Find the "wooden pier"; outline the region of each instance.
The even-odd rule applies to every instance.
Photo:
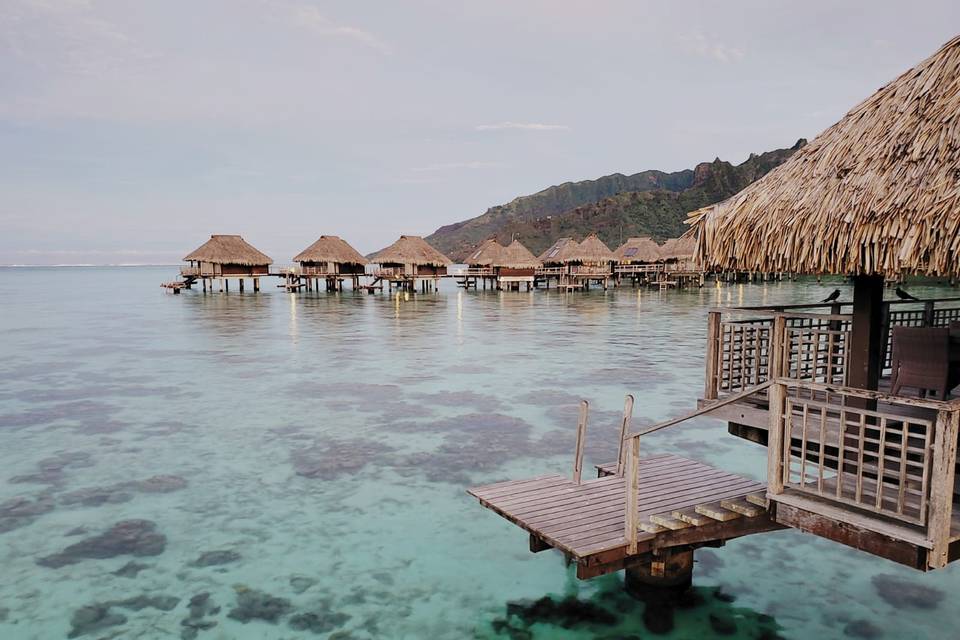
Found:
[[[635,503],[637,530],[635,550],[631,550],[626,529],[628,484],[615,463],[598,466],[598,478],[580,483],[568,477],[550,475],[471,488],[468,492],[490,509],[529,532],[532,552],[555,547],[577,564],[577,577],[585,579],[650,562],[653,555],[718,545],[729,539],[783,528],[770,518],[765,506],[765,484],[692,460],[667,454],[640,459],[636,475],[637,499]]]

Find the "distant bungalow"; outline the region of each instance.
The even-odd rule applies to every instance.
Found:
[[[498,289],[506,288],[519,290],[521,283],[525,283],[528,291],[534,283],[537,268],[542,266],[542,262],[535,257],[523,244],[515,240],[507,247],[503,247],[494,239],[489,239],[480,244],[466,259],[468,267],[458,280],[458,284],[466,288],[476,288],[479,280],[485,289],[488,282]]]
[[[590,234],[581,242],[577,244],[566,253],[565,261],[568,266],[568,288],[574,286],[578,288],[589,289],[590,282],[595,282],[607,290],[612,272],[612,266],[616,259],[614,253],[600,240],[596,234]]]
[[[358,289],[360,277],[364,274],[368,260],[345,241],[337,236],[322,235],[319,239],[295,257],[293,261],[299,265],[299,274],[306,282],[307,289],[313,289],[318,287],[319,280],[325,280],[327,291],[341,290],[345,276],[351,278],[354,289]]]
[[[436,289],[439,279],[447,274],[447,267],[452,264],[451,260],[428,244],[422,237],[402,235],[396,242],[372,255],[369,261],[380,266],[375,275],[377,281],[386,280],[390,288],[395,287],[413,290],[419,280],[423,292]]]
[[[254,291],[259,291],[259,277],[268,275],[272,259],[242,239],[241,235],[211,235],[210,240],[183,258],[190,266],[181,268],[181,274],[184,278],[183,287],[187,288],[198,279],[202,281],[204,291],[207,291],[207,281],[215,279],[220,280],[220,290],[229,290],[229,278],[238,279],[240,292],[244,291],[244,278],[253,278]],[[212,281],[209,290],[214,290]]]
[[[630,278],[635,285],[641,282],[651,282],[657,279],[657,275],[662,269],[662,260],[661,247],[647,235],[643,237],[631,237],[614,251],[616,262],[614,269],[615,276],[618,283],[624,278]]]

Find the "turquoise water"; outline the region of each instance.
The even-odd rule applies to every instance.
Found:
[[[175,274],[172,268],[0,269],[0,563],[0,638],[416,638],[621,638],[644,637],[697,638],[729,632],[731,638],[952,637],[960,621],[948,595],[960,586],[957,568],[924,575],[791,530],[733,541],[724,548],[698,551],[694,591],[680,602],[642,603],[623,594],[621,574],[579,583],[557,552],[529,554],[526,535],[464,494],[466,486],[571,469],[578,399],[592,402],[586,454],[589,465],[611,459],[624,393],[636,395],[635,425],[664,418],[692,408],[701,387],[705,316],[710,305],[818,301],[838,283],[772,283],[664,293],[629,288],[584,294],[461,292],[446,280],[439,293],[422,295],[288,294],[268,283],[261,294],[166,294],[157,285]],[[765,450],[727,435],[722,422],[702,418],[643,440],[647,452],[674,452],[759,478],[765,469]]]

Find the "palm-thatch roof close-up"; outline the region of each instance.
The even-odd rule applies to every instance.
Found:
[[[208,262],[218,264],[231,264],[249,266],[268,265],[273,263],[272,259],[258,250],[242,239],[241,235],[212,235],[208,241],[183,258],[184,261]]]
[[[697,257],[705,268],[750,271],[898,276],[912,274],[960,277],[960,51],[960,37],[955,37],[934,54],[874,93],[773,171],[728,200],[693,212],[687,221],[694,226],[688,234],[697,237]]]
[[[296,256],[293,261],[298,263],[305,262],[351,264],[367,265],[368,260],[340,237],[324,235]]]
[[[500,253],[496,258],[493,266],[517,269],[524,269],[537,268],[543,265],[542,261],[535,256],[518,240],[514,240],[506,247],[502,247]]]
[[[660,248],[660,255],[663,260],[688,260],[694,258],[696,251],[696,238],[689,236],[685,236],[680,238],[667,239]]]
[[[566,262],[566,256],[576,248],[577,244],[571,237],[564,237],[558,239],[545,251],[538,258],[545,264],[562,264]]]
[[[486,267],[493,266],[495,261],[504,250],[504,247],[498,243],[495,239],[491,238],[483,242],[473,251],[469,255],[465,261],[467,265]]]
[[[596,234],[589,234],[583,241],[579,243],[566,255],[566,262],[597,263],[614,262],[616,258],[611,250],[598,238]]]
[[[387,264],[441,266],[446,266],[453,264],[451,260],[428,244],[422,237],[402,235],[396,242],[370,256],[370,262],[380,264]]]
[[[631,237],[614,251],[615,260],[621,264],[638,263],[653,263],[662,260],[660,246],[653,240],[649,237]]]

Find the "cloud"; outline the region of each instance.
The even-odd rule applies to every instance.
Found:
[[[348,39],[385,54],[389,54],[393,51],[385,42],[369,31],[351,26],[338,24],[323,15],[316,7],[307,5],[294,5],[292,9],[292,20],[295,25],[319,35],[323,36]]]
[[[709,58],[722,63],[729,63],[738,62],[745,57],[745,50],[740,47],[729,45],[710,35],[698,31],[682,35],[680,39],[683,47],[688,53]]]
[[[501,162],[469,161],[467,162],[457,162],[439,163],[418,167],[410,168],[414,172],[435,172],[466,169],[467,170],[487,169],[506,168],[505,164]]]
[[[524,123],[507,121],[498,123],[476,125],[475,130],[480,131],[513,130],[548,131],[568,130],[571,128],[567,125],[538,123]]]

